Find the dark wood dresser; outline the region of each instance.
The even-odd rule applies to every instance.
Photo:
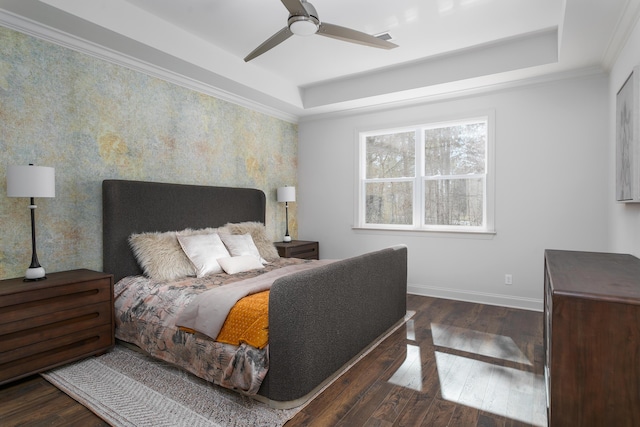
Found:
[[[568,426],[640,426],[640,260],[630,255],[618,254],[546,250],[545,255],[545,318],[544,329],[545,363],[549,427]]]
[[[49,274],[45,281],[26,282],[21,278],[0,281],[0,384],[4,383],[91,355],[104,352],[114,345],[113,288],[113,275],[83,269]]]

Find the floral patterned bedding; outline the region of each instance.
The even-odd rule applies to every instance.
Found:
[[[206,380],[222,386],[250,394],[256,394],[268,370],[269,361],[268,352],[268,345],[260,350],[243,343],[239,346],[216,342],[202,335],[189,333],[181,330],[175,325],[176,319],[182,310],[199,294],[210,289],[244,279],[257,276],[281,267],[311,262],[293,258],[282,258],[277,261],[266,265],[264,269],[256,270],[230,275],[222,273],[199,278],[185,278],[177,281],[165,282],[155,281],[144,276],[130,276],[124,278],[114,285],[115,305],[116,339],[136,345],[154,357],[176,365]]]

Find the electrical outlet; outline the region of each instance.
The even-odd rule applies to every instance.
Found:
[[[512,275],[510,274],[505,274],[505,285],[512,285]]]

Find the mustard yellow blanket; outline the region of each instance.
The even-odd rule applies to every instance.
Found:
[[[230,311],[226,319],[220,332],[216,338],[216,341],[228,344],[239,345],[244,342],[256,348],[261,349],[265,347],[268,341],[268,307],[270,291],[265,291],[250,295],[239,300]]]

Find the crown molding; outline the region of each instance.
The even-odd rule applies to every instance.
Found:
[[[611,70],[640,19],[640,1],[636,0],[627,0],[625,6],[618,22],[615,27],[615,30],[604,53],[602,60],[603,65],[606,70]]]

